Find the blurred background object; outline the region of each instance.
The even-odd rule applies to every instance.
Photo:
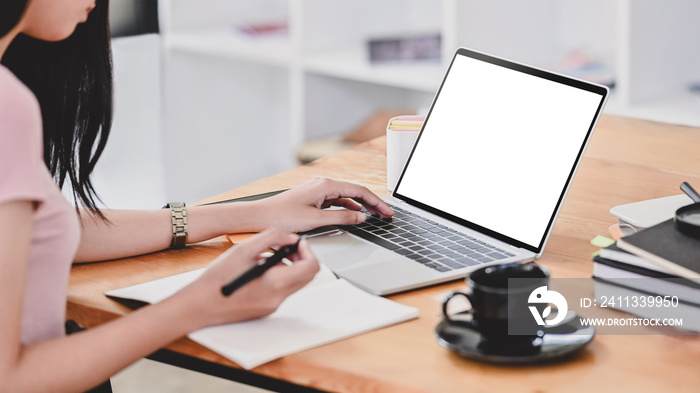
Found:
[[[113,38],[159,32],[158,13],[158,1],[152,0],[110,0],[110,23],[111,33]]]
[[[415,113],[415,109],[398,110],[382,109],[378,109],[359,124],[340,135],[334,135],[316,139],[308,140],[301,144],[297,151],[297,158],[301,164],[306,164],[318,159],[335,153],[353,146],[356,144],[368,141],[377,137],[384,135],[389,119],[399,115]],[[343,121],[341,116],[338,121]]]
[[[442,57],[441,50],[441,37],[439,33],[427,34],[404,35],[396,37],[370,38],[367,42],[370,62],[374,63],[397,62],[435,61],[440,61]]]

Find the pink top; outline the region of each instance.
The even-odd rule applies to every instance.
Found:
[[[67,288],[70,270],[80,239],[80,224],[75,210],[62,196],[43,160],[43,142],[41,116],[38,102],[32,92],[15,77],[7,68],[0,66],[0,204],[15,201],[35,201],[30,255],[27,267],[21,326],[21,339],[25,345],[64,335]],[[0,274],[4,274],[1,265]]]

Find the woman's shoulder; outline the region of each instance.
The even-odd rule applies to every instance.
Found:
[[[0,131],[5,130],[20,130],[29,131],[30,129],[41,132],[41,113],[38,101],[30,89],[23,84],[10,70],[5,67],[0,65]]]

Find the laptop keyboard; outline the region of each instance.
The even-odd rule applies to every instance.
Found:
[[[393,217],[387,219],[374,216],[365,211],[367,218],[364,223],[343,228],[347,231],[359,237],[441,272],[477,265],[515,255],[477,239],[395,206],[391,206],[395,213]]]

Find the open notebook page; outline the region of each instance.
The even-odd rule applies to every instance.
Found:
[[[286,299],[276,312],[264,318],[243,322],[200,329],[188,335],[190,339],[235,362],[245,369],[250,369],[280,357],[418,317],[417,309],[365,292],[343,279],[337,279],[327,267],[323,267],[311,283]],[[204,269],[189,272],[105,293],[111,297],[153,303],[160,301],[170,296],[199,277]]]

